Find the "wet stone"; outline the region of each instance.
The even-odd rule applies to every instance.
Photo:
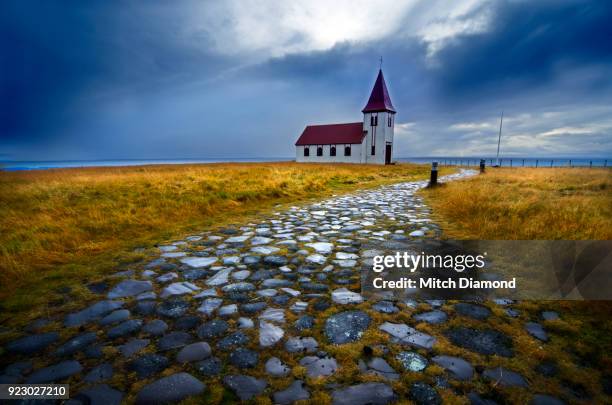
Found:
[[[482,354],[490,355],[494,354],[505,357],[513,357],[512,341],[511,338],[498,331],[489,329],[481,330],[462,327],[451,329],[446,331],[446,335],[453,344]]]
[[[143,321],[138,319],[129,320],[122,323],[112,328],[107,331],[107,336],[112,339],[123,337],[137,332],[142,328]]]
[[[491,315],[491,311],[487,308],[483,306],[475,304],[460,302],[462,303],[457,303],[454,307],[455,311],[461,315],[473,318],[479,320],[485,320]]]
[[[57,382],[61,381],[69,377],[82,371],[82,367],[78,361],[72,360],[68,360],[34,371],[26,380],[26,384],[35,384]]]
[[[156,302],[151,300],[147,300],[145,301],[141,301],[137,302],[133,309],[133,310],[136,314],[143,315],[150,315],[154,313],[155,312]]]
[[[263,262],[270,265],[279,266],[283,266],[287,264],[288,262],[287,258],[283,256],[274,255],[270,255],[265,257],[264,258]]]
[[[103,294],[109,287],[107,283],[103,281],[99,282],[95,282],[87,284],[87,288],[93,293],[98,294]]]
[[[291,298],[287,295],[279,295],[272,298],[272,302],[277,305],[283,305],[287,304],[290,299]]]
[[[449,356],[440,355],[432,358],[432,361],[440,366],[446,370],[455,378],[459,380],[468,380],[472,378],[474,370],[471,364],[465,360],[461,358]]]
[[[182,317],[177,319],[174,323],[174,328],[178,330],[182,330],[187,331],[195,329],[199,324],[201,322],[201,318],[197,316],[184,316]]]
[[[247,345],[250,340],[248,336],[242,332],[238,331],[240,332],[235,332],[225,337],[218,342],[217,347],[222,350],[229,350],[239,346]]]
[[[310,329],[314,326],[314,317],[313,317],[309,315],[303,315],[295,321],[294,326],[297,330],[301,331],[305,330]]]
[[[434,311],[423,312],[412,317],[419,322],[424,322],[432,324],[438,324],[443,323],[447,321],[448,317],[444,311],[438,310],[432,310]]]
[[[382,383],[369,382],[351,386],[346,388],[336,389],[332,394],[333,405],[383,405],[395,402],[398,398],[391,387],[389,385]]]
[[[360,360],[360,368],[364,373],[376,375],[382,377],[386,379],[395,381],[399,379],[399,374],[383,359],[379,357],[375,357],[365,361]]]
[[[285,350],[290,353],[302,352],[305,353],[311,353],[316,351],[318,347],[318,343],[314,338],[310,337],[293,337],[288,339],[285,343]]]
[[[285,323],[285,314],[283,309],[275,308],[267,308],[260,316],[260,320],[271,321],[281,323]]]
[[[11,352],[26,354],[32,354],[45,349],[45,348],[59,339],[59,335],[55,332],[49,332],[36,335],[32,335],[20,338],[11,342],[6,345],[7,350]]]
[[[4,375],[11,376],[20,377],[32,371],[32,361],[21,361],[19,362],[13,363],[7,366],[4,370]]]
[[[380,301],[378,302],[372,306],[373,309],[379,312],[389,314],[398,312],[399,310],[392,302],[388,301]]]
[[[151,281],[131,280],[124,280],[115,286],[107,295],[108,299],[112,299],[130,297],[137,295],[144,292],[151,291],[153,287]]]
[[[228,292],[246,292],[253,291],[256,289],[254,285],[250,283],[246,282],[239,282],[237,283],[229,284],[223,287],[222,286],[222,291],[227,293]]]
[[[230,325],[226,321],[220,320],[213,320],[203,324],[198,328],[197,333],[198,337],[202,339],[208,339],[217,337],[221,336],[226,332]]]
[[[163,335],[168,328],[167,323],[159,319],[148,322],[142,329],[143,332],[152,336],[158,336]]]
[[[291,281],[283,279],[273,278],[272,278],[264,280],[260,285],[264,288],[274,288],[287,287],[293,285]]]
[[[334,373],[338,368],[336,360],[334,358],[326,357],[321,358],[316,356],[306,356],[300,360],[299,364],[306,368],[307,375],[311,378],[315,378],[321,376],[328,376]]]
[[[259,360],[259,354],[253,350],[242,348],[238,348],[230,353],[229,358],[230,363],[235,366],[239,368],[255,368]]]
[[[189,397],[197,395],[203,392],[207,388],[203,383],[188,373],[180,372],[160,379],[147,385],[139,391],[136,397],[136,404],[163,404],[171,402],[177,402]]]
[[[409,326],[404,324],[398,324],[386,322],[380,326],[379,329],[391,335],[393,342],[398,343],[405,344],[419,348],[430,350],[436,342],[436,338],[427,334],[420,332]]]
[[[121,308],[124,304],[119,301],[112,301],[108,300],[106,301],[100,301],[90,306],[83,310],[67,315],[64,322],[66,327],[80,326],[97,319],[117,309]]]
[[[84,378],[84,382],[99,382],[103,381],[108,380],[113,376],[113,366],[109,363],[103,363],[90,370],[90,371]]]
[[[423,382],[416,382],[411,385],[409,393],[410,398],[418,405],[433,405],[442,404],[442,400],[436,390],[427,384]]]
[[[201,374],[208,376],[214,376],[219,374],[222,370],[223,366],[222,362],[219,358],[215,357],[210,357],[206,359],[198,362],[194,364],[196,370]]]
[[[528,322],[525,326],[526,331],[532,336],[540,340],[545,342],[548,341],[548,336],[542,325],[538,323],[532,322]]]
[[[244,317],[240,317],[239,319],[238,317],[238,327],[242,329],[249,329],[254,327],[254,323],[252,319]]]
[[[238,308],[236,304],[232,304],[224,306],[223,306],[218,309],[218,315],[222,317],[225,317],[230,316],[238,312]]]
[[[126,309],[119,309],[121,310],[116,310],[112,312],[103,318],[99,321],[99,324],[103,326],[108,325],[115,323],[121,322],[127,320],[130,316],[130,311]]]
[[[263,310],[268,306],[265,302],[256,302],[254,303],[250,303],[241,305],[240,307],[240,311],[247,314],[251,314],[259,312]]]
[[[207,298],[209,299],[205,299],[197,310],[199,312],[209,316],[218,308],[220,307],[223,302],[223,299],[219,298]]]
[[[557,312],[553,311],[543,311],[541,315],[543,320],[547,321],[556,320],[560,319],[559,315]]]
[[[364,311],[345,311],[331,316],[326,320],[325,327],[325,335],[330,342],[336,344],[341,344],[358,341],[369,325],[371,320],[369,316]]]
[[[483,376],[489,379],[502,386],[514,386],[527,387],[527,383],[521,375],[515,372],[506,369],[502,367],[498,367],[493,369],[488,369],[483,372]]]
[[[271,357],[265,364],[265,369],[266,373],[274,377],[284,377],[288,375],[291,370],[288,366],[281,362],[281,360],[276,357]]]
[[[128,369],[132,371],[136,372],[139,378],[145,378],[153,375],[158,373],[162,371],[168,367],[169,363],[168,359],[164,356],[157,354],[152,353],[148,353],[134,360],[128,365]]]
[[[353,292],[345,288],[341,288],[333,291],[331,295],[333,302],[340,304],[357,304],[363,302],[363,297],[359,293]]]
[[[96,333],[92,332],[88,332],[76,336],[65,343],[58,348],[55,353],[58,356],[68,356],[74,353],[83,349],[91,344],[97,340]]]
[[[415,352],[404,351],[397,354],[396,358],[402,365],[406,370],[414,372],[419,372],[426,368],[428,364],[427,359]]]
[[[273,393],[274,404],[285,405],[291,404],[296,401],[309,399],[310,397],[309,391],[305,389],[305,385],[303,381],[299,380],[295,380],[289,387],[284,390]]]
[[[182,348],[178,353],[176,357],[177,362],[182,363],[192,362],[197,361],[203,360],[207,358],[211,355],[211,349],[208,343],[204,342],[197,342],[188,345]]]
[[[143,349],[150,343],[150,339],[132,339],[125,344],[118,347],[118,348],[121,353],[124,357],[130,357],[136,353]]]
[[[164,316],[172,318],[178,318],[185,314],[189,307],[190,306],[188,302],[179,299],[175,299],[162,302],[156,307],[156,311],[158,315]]]
[[[173,296],[178,296],[188,294],[192,294],[201,288],[192,283],[188,282],[177,282],[169,285],[162,290],[161,294],[161,298],[167,298]]]
[[[328,291],[329,287],[327,285],[320,283],[306,282],[301,284],[302,289],[306,291],[323,292],[324,292]]]
[[[185,346],[193,341],[193,337],[189,333],[185,332],[178,331],[174,331],[165,335],[158,340],[157,346],[160,351],[166,351]]]
[[[246,401],[262,393],[265,389],[267,385],[266,381],[254,378],[254,377],[243,375],[228,375],[223,380],[224,384],[232,390],[238,397],[241,401]]]
[[[259,341],[261,347],[269,347],[275,345],[283,337],[284,333],[283,329],[271,323],[261,320],[259,328]]]
[[[120,405],[123,398],[123,393],[117,390],[112,388],[106,384],[101,384],[83,389],[73,398],[86,404],[97,405],[95,404],[114,405]]]

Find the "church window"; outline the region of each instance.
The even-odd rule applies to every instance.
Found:
[[[317,156],[323,156],[323,147],[317,147]]]
[[[351,156],[351,149],[350,144],[349,146],[345,146],[344,151],[344,156]]]
[[[330,156],[336,156],[336,148],[335,146],[331,146],[330,151]]]
[[[309,156],[309,147],[304,147],[304,156],[307,157]]]
[[[392,117],[390,114],[388,117],[388,126],[391,127],[392,125]]]
[[[371,118],[371,126],[377,126],[378,122],[378,117],[374,115],[372,115]]]

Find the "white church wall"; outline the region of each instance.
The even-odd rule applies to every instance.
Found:
[[[394,118],[392,114],[385,112],[379,112],[375,113],[364,113],[364,131],[367,131],[365,150],[366,162],[374,164],[385,164],[385,152],[387,142],[391,142],[392,146],[392,155],[393,153],[394,123]],[[374,140],[375,144],[375,154],[371,155],[372,137],[373,130],[375,134]],[[378,116],[378,125],[374,127],[371,124],[371,116]],[[392,115],[392,126],[388,127],[388,117]]]
[[[330,156],[331,145],[310,145],[309,148],[309,156],[304,156],[304,150],[305,146],[301,145],[296,146],[296,162],[328,163],[362,163],[362,158],[363,148],[361,144],[351,144],[351,156],[344,156],[344,152],[345,144],[336,144],[336,156]],[[323,150],[323,156],[317,156],[317,146],[322,146]]]

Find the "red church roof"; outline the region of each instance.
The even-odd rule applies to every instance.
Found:
[[[367,104],[362,111],[363,113],[372,112],[379,112],[388,111],[394,113],[396,112],[392,104],[386,85],[383,75],[382,70],[379,70],[378,76],[375,82],[374,86]]]
[[[311,125],[306,127],[296,143],[295,146],[304,145],[316,145],[339,144],[361,144],[365,135],[362,122],[357,122],[355,123],[334,124],[322,125]]]

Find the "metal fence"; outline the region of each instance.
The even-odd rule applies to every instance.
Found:
[[[547,168],[609,168],[608,159],[527,159],[505,158],[498,161],[495,159],[484,159],[487,166],[492,167],[498,166],[501,167],[524,167]],[[438,161],[441,166],[452,166],[479,167],[481,159],[469,159],[439,159]]]

